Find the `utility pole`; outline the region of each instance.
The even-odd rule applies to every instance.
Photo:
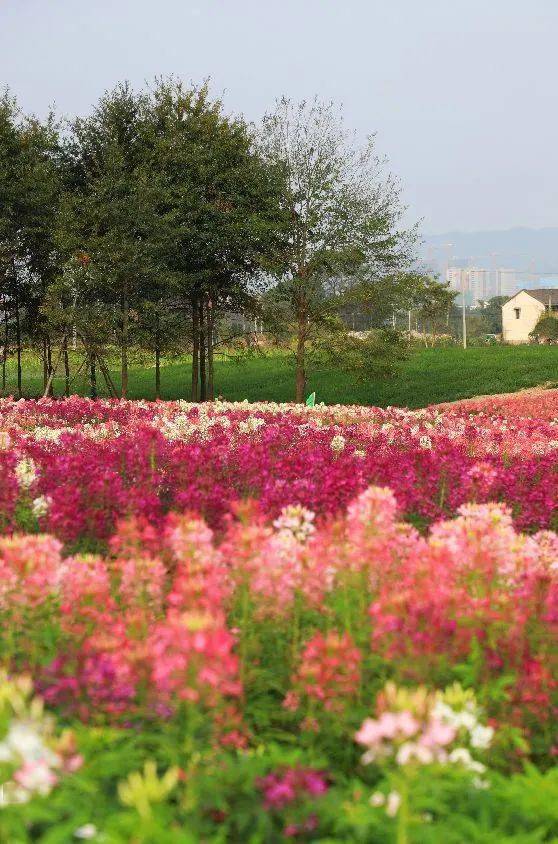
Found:
[[[463,271],[461,274],[461,284],[462,306],[462,324],[463,344],[463,348],[467,350],[467,334],[466,315],[465,292],[465,275]]]

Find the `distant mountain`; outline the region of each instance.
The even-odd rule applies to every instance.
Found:
[[[455,231],[423,236],[424,243],[420,251],[423,259],[435,269],[441,272],[448,264],[456,266],[501,267],[512,268],[521,273],[536,275],[543,274],[558,276],[558,226],[538,229],[524,227],[502,230],[469,232]]]

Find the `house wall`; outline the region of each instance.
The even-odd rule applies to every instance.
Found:
[[[502,306],[503,341],[512,344],[528,343],[530,340],[529,335],[533,330],[541,315],[545,310],[545,306],[525,291],[521,291]],[[520,308],[520,318],[516,319],[515,308]]]

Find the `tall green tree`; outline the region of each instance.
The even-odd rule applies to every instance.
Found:
[[[330,305],[329,297],[324,294],[324,284],[333,277],[352,277],[365,266],[377,275],[393,272],[408,263],[412,238],[399,228],[403,211],[398,184],[392,177],[384,174],[384,162],[376,155],[373,138],[360,149],[345,129],[339,111],[331,104],[315,101],[296,105],[283,98],[277,105],[275,112],[264,119],[261,134],[261,147],[268,160],[282,169],[284,189],[282,201],[288,217],[288,237],[286,253],[287,271],[280,276],[281,291],[291,310],[296,332],[296,371],[295,398],[299,403],[303,400],[306,387],[306,354],[313,326],[322,319],[324,302]]]
[[[32,117],[24,121],[22,133],[24,149],[24,192],[27,199],[22,236],[25,269],[29,282],[26,312],[28,335],[39,349],[43,360],[43,387],[51,389],[53,339],[41,308],[50,288],[56,281],[61,271],[60,256],[56,247],[56,228],[55,223],[60,201],[61,186],[64,178],[60,142],[59,126],[52,113],[44,123]]]
[[[17,359],[17,387],[19,396],[22,391],[22,333],[24,328],[31,339],[39,340],[43,356],[45,384],[48,378],[50,362],[50,340],[40,313],[40,304],[47,290],[59,271],[59,264],[54,242],[54,227],[60,192],[61,164],[59,138],[59,128],[52,115],[44,122],[22,115],[15,100],[5,91],[0,100],[0,270],[3,322],[2,389],[6,389],[6,362],[11,343],[10,330],[13,329]]]
[[[146,95],[134,93],[127,84],[122,84],[102,98],[92,115],[74,122],[66,153],[73,177],[64,195],[59,222],[59,239],[67,258],[82,253],[88,256],[88,272],[81,289],[75,291],[80,308],[88,306],[94,311],[102,304],[113,313],[115,337],[121,348],[121,396],[126,397],[128,389],[128,362],[130,343],[130,310],[138,305],[156,272],[152,234],[156,226],[154,197],[146,147],[147,101]]]
[[[189,322],[186,334],[192,343],[191,400],[213,398],[213,353],[215,324],[222,309],[232,309],[264,270],[271,267],[279,254],[284,223],[284,213],[281,207],[281,174],[276,166],[263,160],[256,147],[253,133],[243,119],[225,115],[221,101],[211,99],[207,85],[189,89],[173,79],[158,81],[151,94],[149,144],[154,185],[158,195],[157,224],[154,233],[161,265],[177,304],[182,306]]]
[[[10,314],[17,290],[16,271],[16,262],[18,257],[22,209],[21,139],[19,123],[19,112],[16,101],[5,90],[0,101],[0,270],[3,319],[2,362],[2,390],[6,390],[6,369],[10,340]],[[19,349],[18,360],[18,389],[21,396],[21,352]]]

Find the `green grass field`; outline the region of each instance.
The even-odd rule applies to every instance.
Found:
[[[558,346],[490,346],[465,350],[458,347],[414,350],[402,365],[397,375],[385,381],[362,383],[339,371],[312,371],[308,379],[308,392],[316,391],[317,400],[328,404],[337,403],[421,407],[429,404],[485,394],[516,391],[523,388],[558,382]],[[215,362],[215,392],[227,400],[262,400],[291,401],[293,396],[294,369],[291,357],[270,355],[237,362],[229,360]],[[169,363],[162,368],[162,397],[166,399],[188,398],[189,362],[185,361]],[[151,367],[133,366],[130,373],[129,398],[154,398],[154,371]],[[31,397],[40,395],[42,383],[40,361],[27,355],[24,368],[24,396]],[[88,386],[80,375],[72,384],[72,392],[87,394]],[[15,372],[12,360],[9,367],[9,392],[15,392]],[[63,392],[63,381],[57,377],[54,385],[57,395]],[[100,378],[99,394],[104,395],[103,384]],[[114,380],[118,384],[118,373],[112,372]]]

